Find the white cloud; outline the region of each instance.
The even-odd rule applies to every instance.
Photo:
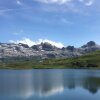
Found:
[[[55,46],[61,48],[65,46],[60,42],[57,42],[46,39],[39,39],[38,43],[39,41],[39,43],[43,42],[43,43],[47,42]]]
[[[23,32],[25,31],[21,30],[18,32],[11,33],[14,35],[19,35],[25,33]]]
[[[57,47],[60,48],[64,47],[64,46],[61,42],[57,42],[46,39],[40,39],[36,41],[34,41],[28,38],[24,38],[21,40],[16,40],[18,41],[10,40],[8,41],[11,43],[15,43],[16,44],[21,43],[29,45],[30,47],[34,45],[36,45],[42,43],[48,42],[48,43],[52,44],[52,45]]]
[[[93,0],[89,0],[91,1],[85,3],[86,6],[90,6],[94,3]]]
[[[19,35],[19,33],[15,32],[14,31],[13,35]]]
[[[46,4],[41,7],[44,7],[43,10],[48,11],[60,11],[58,12],[62,11],[60,12],[66,12],[70,11],[74,12],[79,13],[85,9],[84,6],[88,6],[89,7],[93,5],[96,0],[36,0],[34,1],[39,2],[44,4]]]
[[[70,21],[65,18],[62,18],[61,21],[63,23],[70,25],[74,24],[74,23]]]
[[[64,4],[69,2],[73,0],[37,0],[37,1],[48,4],[54,4],[52,3],[60,4]]]
[[[16,40],[18,41],[10,40],[9,42],[17,44],[20,43],[26,44],[30,46],[34,45],[36,43],[34,42],[28,38],[24,38],[21,40]]]
[[[18,5],[22,5],[21,1],[20,0],[16,0],[16,1]]]
[[[9,18],[8,14],[5,12],[11,12],[15,9],[4,8],[6,9],[0,9],[0,16],[6,17]]]
[[[4,9],[0,9],[0,13],[12,12],[11,11],[13,12],[14,11],[27,10],[31,8],[28,7],[24,8],[13,8],[9,9],[9,8]]]
[[[64,4],[71,3],[75,3],[75,1],[73,0],[36,0],[36,1],[47,4],[61,4],[59,5]],[[87,6],[91,6],[94,2],[94,0],[76,0],[76,3],[78,1],[83,3]]]
[[[87,6],[90,6],[94,4],[94,0],[78,0],[83,3]]]
[[[11,9],[7,8],[8,9],[0,9],[0,12],[4,13],[3,12],[13,11],[15,9]]]
[[[86,7],[90,7],[94,4],[95,0],[35,0],[35,2],[39,2],[41,5],[40,4],[41,10],[48,12],[65,12],[63,13],[67,12],[82,13],[83,13]],[[89,11],[88,9],[87,11]]]

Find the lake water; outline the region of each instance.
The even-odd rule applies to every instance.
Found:
[[[100,70],[76,70],[66,69],[60,70],[61,69],[57,70],[0,70],[0,100],[100,100]]]

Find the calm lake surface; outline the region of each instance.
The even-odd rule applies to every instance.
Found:
[[[69,69],[57,70],[53,70],[49,69],[51,70],[0,70],[0,100],[100,100],[100,70],[73,70]]]

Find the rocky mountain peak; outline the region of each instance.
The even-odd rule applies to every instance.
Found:
[[[57,47],[54,46],[47,42],[43,43],[41,43],[42,47],[43,50],[50,51],[54,51]]]
[[[72,51],[76,50],[75,49],[74,46],[67,46],[67,48],[65,49]]]
[[[91,41],[86,44],[89,46],[95,46],[97,44],[93,41]]]
[[[82,46],[82,48],[91,47],[96,46],[96,43],[93,41],[89,41],[88,43]]]
[[[42,43],[37,45],[33,45],[31,48],[38,51],[44,50],[45,51],[53,51],[58,48],[56,47],[51,44],[47,42],[43,43],[42,41]]]

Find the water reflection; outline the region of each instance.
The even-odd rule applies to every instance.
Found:
[[[94,94],[98,92],[98,90],[100,87],[100,78],[99,78],[90,77],[86,79],[84,84],[83,87],[88,90],[92,93]]]
[[[78,87],[82,87],[80,88],[87,90],[92,94],[96,94],[100,88],[100,71],[96,71],[90,70],[92,71],[86,70],[82,71],[82,70],[48,70],[36,70],[12,71],[11,71],[4,70],[0,71],[0,97],[14,97],[25,98],[29,98],[35,96],[42,97],[46,97],[54,95],[63,93],[65,89],[71,90],[71,89],[73,90]]]

